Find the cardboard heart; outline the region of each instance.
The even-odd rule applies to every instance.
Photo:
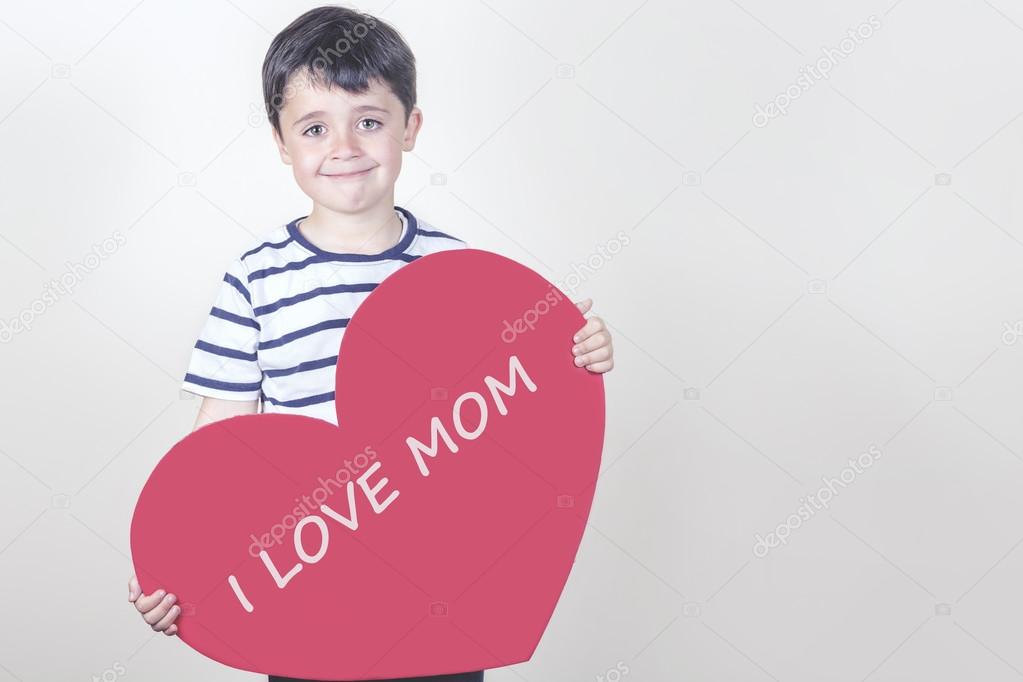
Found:
[[[182,605],[178,636],[204,655],[239,669],[292,677],[350,680],[444,674],[504,666],[531,658],[568,577],[589,513],[605,435],[603,378],[573,364],[572,336],[586,321],[567,296],[530,269],[494,253],[467,248],[436,253],[411,262],[383,281],[355,312],[343,337],[336,372],[336,405],[340,427],[306,416],[265,414],[236,417],[206,425],[179,441],[159,462],[141,492],[130,527],[134,566],[144,593],[165,587]]]

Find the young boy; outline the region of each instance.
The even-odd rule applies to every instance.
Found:
[[[467,247],[465,242],[434,228],[404,208],[394,205],[394,186],[400,171],[403,152],[412,152],[423,118],[416,104],[416,74],[413,54],[398,32],[379,19],[341,7],[324,6],[304,13],[273,39],[262,68],[264,97],[275,143],[285,164],[292,166],[296,183],[313,201],[311,214],[282,225],[231,262],[191,357],[182,388],[203,397],[194,429],[216,420],[260,411],[304,414],[337,423],[334,404],[335,370],[342,334],[357,307],[383,279],[407,263],[434,252]],[[591,316],[573,339],[576,366],[594,372],[606,372],[614,366],[611,339],[601,318]],[[144,596],[134,575],[129,582],[129,597],[150,627],[171,636],[177,632],[175,596],[161,589]],[[437,682],[473,682],[483,680],[483,671],[412,679]],[[576,303],[583,315],[591,308],[592,300]]]

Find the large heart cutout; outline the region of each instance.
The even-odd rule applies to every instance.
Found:
[[[131,525],[132,558],[144,593],[162,587],[179,596],[179,637],[202,654],[236,668],[291,677],[356,680],[442,674],[506,666],[531,658],[570,573],[590,509],[605,435],[603,378],[573,364],[572,337],[585,320],[567,296],[533,271],[495,253],[466,249],[435,253],[408,264],[383,281],[358,308],[343,336],[336,373],[336,404],[340,428],[312,417],[276,414],[246,415],[208,424],[182,439],[160,460],[141,492]]]

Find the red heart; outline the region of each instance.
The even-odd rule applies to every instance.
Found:
[[[436,253],[404,266],[379,285],[354,314],[343,337],[336,375],[336,403],[340,427],[310,417],[275,414],[248,415],[212,423],[184,437],[161,459],[141,492],[130,528],[133,559],[144,592],[161,587],[179,596],[179,637],[204,655],[239,669],[295,677],[348,680],[441,674],[505,666],[531,658],[567,579],[588,517],[604,441],[603,377],[573,365],[570,339],[585,321],[571,301],[534,271],[494,253],[468,249]],[[409,437],[429,448],[436,423],[436,456],[415,455]],[[301,524],[301,557],[295,541],[294,522]]]

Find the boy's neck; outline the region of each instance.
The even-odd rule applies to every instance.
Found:
[[[360,213],[339,213],[315,203],[312,212],[299,223],[299,229],[306,239],[323,250],[340,253],[374,254],[389,250],[400,241],[402,230],[402,223],[393,206],[393,199],[389,198],[375,206]]]

